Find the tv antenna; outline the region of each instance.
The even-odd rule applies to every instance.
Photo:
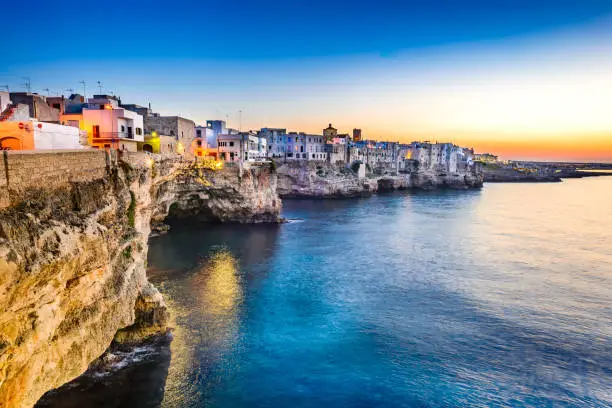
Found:
[[[78,82],[83,85],[84,97],[85,99],[86,97],[86,81],[84,80]]]
[[[242,110],[237,111],[239,112],[239,130],[241,133],[242,129]]]
[[[50,96],[50,90],[49,88],[46,88],[42,90],[47,92],[47,96]]]
[[[102,85],[101,81],[98,80],[97,83],[97,85],[99,89],[99,94],[102,94]]]
[[[31,91],[31,82],[29,77],[23,77],[24,81],[24,84],[28,93],[32,92]]]

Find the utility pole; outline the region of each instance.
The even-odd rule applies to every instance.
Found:
[[[83,85],[84,96],[83,94],[83,96],[85,100],[87,99],[86,96],[86,81],[84,80],[78,82]]]
[[[28,93],[32,92],[31,91],[31,82],[29,77],[23,77],[24,81],[24,84]]]

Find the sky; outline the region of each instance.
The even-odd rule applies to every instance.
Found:
[[[596,161],[612,162],[612,0],[554,0],[290,1],[184,1],[100,2],[70,1],[54,2],[37,0],[33,2],[10,2],[3,6],[2,30],[5,34],[0,58],[0,91],[5,84],[12,91],[25,91],[24,77],[29,77],[33,92],[68,95],[72,90],[82,93],[85,80],[87,94],[99,93],[98,80],[103,93],[114,92],[126,103],[151,104],[154,111],[167,115],[181,115],[201,124],[208,119],[226,119],[231,127],[247,130],[270,126],[319,134],[330,122],[343,133],[360,127],[367,138],[408,142],[415,140],[446,141],[497,154],[506,159]]]

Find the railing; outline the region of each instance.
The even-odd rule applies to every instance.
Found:
[[[91,134],[93,139],[104,139],[108,140],[110,139],[112,140],[117,139],[115,140],[124,139],[134,139],[134,133],[124,132],[92,132]]]

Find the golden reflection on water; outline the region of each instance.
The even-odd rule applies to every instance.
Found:
[[[207,371],[213,362],[209,358],[220,359],[231,349],[239,329],[238,309],[243,295],[238,272],[238,262],[228,250],[220,250],[213,253],[208,260],[192,273],[188,273],[181,287],[177,288],[175,293],[164,293],[172,317],[174,330],[174,338],[171,344],[172,359],[169,370],[162,407],[180,407],[193,400],[194,395],[201,393],[201,383],[210,379]],[[181,299],[172,297],[181,295]],[[207,359],[201,357],[206,355]]]

